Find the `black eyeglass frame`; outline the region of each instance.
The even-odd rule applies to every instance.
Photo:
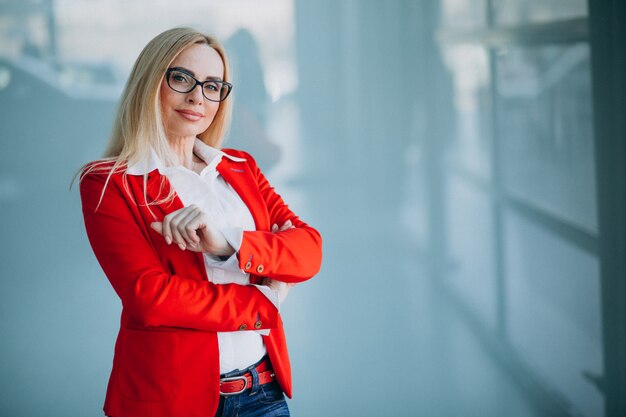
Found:
[[[171,67],[166,69],[166,80],[169,87],[174,91],[179,93],[186,94],[191,92],[195,89],[197,85],[200,85],[203,97],[208,100],[214,102],[220,102],[225,100],[230,94],[233,88],[232,84],[228,82],[220,80],[211,80],[199,81],[189,72],[182,68],[176,67]],[[180,91],[172,87],[170,83],[170,74],[174,71],[180,72],[192,78],[196,83],[187,91]],[[207,83],[217,83],[223,86],[227,86],[228,88],[227,92],[224,97],[219,100],[214,100],[209,98],[205,95],[204,86]]]

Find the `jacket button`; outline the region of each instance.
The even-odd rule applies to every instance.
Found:
[[[256,321],[254,325],[255,329],[260,329],[262,326],[262,322],[260,321]]]
[[[264,271],[264,267],[261,263],[260,265],[258,265],[256,270],[258,274],[259,273],[262,273]]]
[[[246,263],[245,268],[247,270],[248,270],[252,267],[252,263],[250,261]]]
[[[239,330],[242,331],[247,329],[247,325],[246,324],[242,324],[239,326]]]

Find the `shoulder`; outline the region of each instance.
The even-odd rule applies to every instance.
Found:
[[[101,159],[85,163],[80,169],[77,174],[79,186],[81,192],[86,188],[91,188],[86,185],[90,184],[94,186],[99,183],[102,190],[104,184],[109,184],[113,182],[123,181],[124,179],[127,166],[125,162],[118,163],[117,161],[109,159]]]
[[[125,173],[127,166],[126,162],[121,162],[109,159],[102,159],[89,162],[83,165],[79,171],[81,179],[87,176],[94,176],[98,177],[101,176],[108,177],[113,175],[120,176]]]
[[[108,159],[102,159],[89,162],[84,165],[79,172],[78,180],[80,197],[82,202],[84,213],[95,213],[102,202],[110,202],[121,203],[127,199],[125,196],[129,193],[126,171],[127,163]]]

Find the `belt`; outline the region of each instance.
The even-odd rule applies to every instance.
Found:
[[[239,394],[252,387],[252,373],[249,371],[242,376],[226,377],[220,379],[220,394],[223,396],[227,396]],[[271,382],[275,380],[275,376],[268,359],[266,359],[258,365],[255,369],[259,377],[259,385],[262,385]]]

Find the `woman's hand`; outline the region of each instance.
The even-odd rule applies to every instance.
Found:
[[[277,224],[273,224],[271,230],[273,233],[280,232],[293,228],[295,227],[292,224],[291,220],[288,220],[279,228]]]
[[[279,300],[280,303],[283,303],[291,287],[295,285],[294,283],[287,283],[280,281],[274,280],[270,278],[264,278],[261,285],[265,285],[274,290],[278,292]],[[293,228],[294,228],[290,220],[288,220],[279,228],[277,224],[274,224],[271,229],[272,233],[281,232]]]
[[[169,214],[164,217],[163,222],[155,222],[150,225],[154,230],[163,236],[167,244],[175,243],[179,246],[181,250],[190,250],[196,252],[203,252],[212,254],[218,256],[230,256],[234,253],[234,249],[230,245],[219,230],[210,222],[208,216],[195,205],[191,205],[180,209]]]

